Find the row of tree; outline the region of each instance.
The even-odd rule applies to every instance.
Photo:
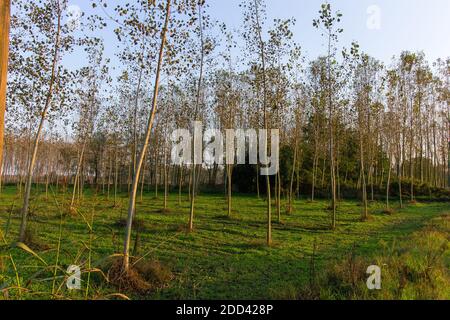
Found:
[[[14,3],[10,38],[2,25],[2,57],[8,54],[5,39],[10,41],[7,105],[8,113],[1,184],[16,184],[23,199],[20,241],[24,241],[32,184],[48,193],[50,187],[70,194],[70,209],[75,211],[81,200],[86,185],[104,194],[116,204],[118,192],[128,192],[130,201],[124,246],[124,268],[128,269],[130,239],[137,198],[150,190],[164,195],[164,210],[169,207],[168,193],[175,190],[178,194],[178,204],[188,200],[190,205],[188,231],[193,231],[195,220],[195,199],[202,188],[223,189],[227,198],[228,214],[232,214],[232,192],[247,191],[264,196],[267,202],[267,244],[271,245],[272,201],[274,197],[277,217],[280,221],[285,208],[288,213],[293,212],[293,200],[301,195],[313,200],[320,195],[331,198],[331,227],[336,228],[338,200],[350,196],[359,196],[363,202],[362,219],[368,219],[368,201],[383,194],[387,208],[394,191],[402,207],[405,195],[413,202],[418,190],[449,187],[450,84],[450,59],[429,63],[423,53],[403,52],[388,66],[361,51],[357,42],[348,47],[339,45],[341,13],[333,11],[329,4],[322,5],[318,19],[312,22],[322,36],[327,49],[321,57],[307,63],[292,35],[295,19],[267,21],[264,0],[249,0],[242,3],[243,31],[230,31],[225,24],[211,20],[206,0],[125,1],[110,10],[106,1],[92,0],[93,14],[82,17],[81,29],[76,30],[67,15],[67,0],[25,1],[19,0]],[[218,128],[223,131],[230,128],[281,129],[281,148],[280,171],[273,177],[259,177],[260,166],[217,164],[175,166],[171,162],[171,132],[179,128],[193,129],[193,121],[202,121],[206,127]],[[116,65],[107,56],[100,33],[111,25],[117,38]],[[64,58],[76,54],[84,56],[87,65],[74,69]],[[2,62],[0,68],[2,75],[6,63]],[[5,88],[4,74],[0,87]],[[10,9],[5,4],[2,13]]]

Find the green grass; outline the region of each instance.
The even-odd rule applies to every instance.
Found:
[[[390,215],[383,214],[383,203],[370,203],[371,220],[364,222],[360,221],[361,206],[356,202],[343,202],[339,205],[337,231],[329,230],[330,221],[327,201],[295,201],[293,214],[287,215],[282,211],[282,224],[277,223],[276,208],[273,209],[273,247],[265,247],[266,225],[265,202],[253,196],[235,195],[233,199],[233,217],[227,217],[226,202],[223,195],[200,195],[196,201],[195,232],[191,234],[185,232],[188,219],[189,207],[187,195],[183,195],[183,204],[178,206],[177,194],[170,195],[169,206],[170,212],[161,214],[162,198],[155,199],[153,194],[145,194],[142,202],[138,201],[137,216],[144,221],[138,256],[159,261],[173,271],[174,277],[168,286],[142,298],[149,299],[273,299],[289,297],[288,293],[304,286],[309,280],[310,261],[315,240],[317,244],[316,264],[318,273],[322,271],[330,262],[343,257],[355,246],[356,254],[360,256],[372,256],[381,250],[382,244],[407,236],[421,229],[431,220],[450,211],[450,203],[413,204]],[[78,210],[84,217],[66,215],[70,194],[50,194],[48,199],[41,193],[33,195],[31,210],[33,214],[29,224],[34,233],[34,240],[42,245],[38,253],[50,267],[55,264],[60,224],[62,228],[61,251],[58,264],[64,270],[71,264],[87,266],[90,247],[93,263],[115,253],[121,253],[123,240],[123,228],[117,225],[118,220],[126,218],[127,194],[120,195],[120,204],[116,207],[103,195],[96,196],[87,191]],[[22,249],[0,250],[0,288],[16,285],[17,281],[9,253],[16,265],[21,287],[25,287],[31,291],[9,290],[9,298],[38,299],[49,298],[53,282],[53,267],[41,274],[34,274],[43,268],[43,263]],[[4,235],[8,228],[6,243],[16,242],[20,220],[19,211],[22,201],[15,188],[9,186],[0,196],[0,226]],[[100,274],[93,272],[88,298],[102,298],[118,290],[101,280]],[[59,297],[80,299],[86,297],[85,284],[82,292],[68,292],[65,288],[63,279],[57,278],[56,288],[62,284]],[[86,221],[93,219],[93,233],[91,238]],[[122,292],[132,298],[138,298],[131,293]],[[84,272],[83,277],[84,285],[88,275]]]

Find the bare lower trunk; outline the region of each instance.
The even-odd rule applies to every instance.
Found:
[[[49,169],[47,168],[46,176],[45,189],[45,199],[48,200],[48,194],[49,180],[50,176],[49,178],[49,171],[48,171]]]
[[[86,145],[86,140],[83,144],[83,146],[80,155],[77,166],[77,170],[75,178],[72,196],[70,207],[72,209],[74,205],[78,182],[79,182],[81,169],[85,151]]]
[[[197,165],[195,164],[194,163],[192,171],[191,184],[191,188],[190,186],[191,191],[190,208],[190,212],[188,228],[189,232],[193,232],[194,215],[195,209],[196,185],[195,180],[196,182],[196,169]]]
[[[164,209],[166,210],[168,207],[168,177],[167,158],[167,153],[165,150],[164,168]]]
[[[228,184],[227,191],[227,196],[228,212],[228,216],[231,217],[232,213],[232,169],[231,165],[227,165],[227,180]]]
[[[289,191],[289,197],[288,212],[289,214],[292,213],[293,209],[293,187],[295,174],[297,158],[297,142],[295,142],[294,156],[292,169],[291,174],[290,184]]]
[[[362,199],[364,211],[363,212],[362,219],[365,220],[368,218],[368,211],[367,190],[365,174],[364,157],[364,150],[363,146],[364,146],[362,135],[360,132],[360,166],[362,182]]]
[[[182,188],[183,180],[183,170],[184,166],[182,164],[180,167],[179,179],[179,183],[178,198],[178,203],[181,207]]]
[[[115,166],[114,183],[114,206],[117,206],[117,201],[118,185],[119,167],[118,162],[117,147],[116,145],[115,152]]]
[[[111,154],[109,154],[109,165],[107,185],[107,200],[111,199],[110,198],[110,188],[111,184],[112,168],[112,163]]]
[[[403,208],[403,204],[402,191],[402,166],[403,165],[399,164],[399,176],[398,174],[399,196],[400,208]]]
[[[40,137],[45,119],[44,113],[43,112],[38,130],[36,134],[35,139],[32,156],[28,167],[26,184],[25,187],[25,191],[23,203],[22,212],[21,211],[22,216],[19,237],[19,241],[22,242],[25,240],[25,236],[27,224],[28,213],[29,205],[29,201],[31,193],[32,181],[33,173],[35,165],[39,142]]]
[[[260,199],[260,192],[259,177],[259,164],[257,165],[256,178],[256,182],[257,194],[257,198]]]
[[[281,223],[281,180],[280,173],[279,170],[276,177],[277,179],[277,196],[276,194],[277,202],[277,211],[278,223]]]
[[[317,166],[318,160],[316,154],[314,157],[313,165],[312,182],[311,197],[311,201],[314,201],[315,197],[315,188],[316,178]]]
[[[155,198],[158,198],[159,179],[159,169],[158,164],[159,166],[158,160],[156,155],[155,158]]]
[[[141,176],[141,180],[140,195],[140,200],[142,203],[143,199],[143,192],[145,184],[145,179],[146,165],[147,165],[146,161],[146,157],[144,157],[144,161],[143,168]]]
[[[389,197],[390,193],[390,189],[391,173],[392,169],[391,160],[389,156],[389,167],[387,180],[386,189],[386,209],[389,210],[390,208]]]
[[[272,246],[272,227],[271,202],[271,192],[270,187],[271,189],[269,176],[266,176],[267,199],[267,234],[266,241],[268,246]]]

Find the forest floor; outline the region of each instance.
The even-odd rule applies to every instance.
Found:
[[[422,229],[432,220],[450,214],[450,203],[420,203],[408,204],[401,211],[396,203],[391,203],[396,212],[391,215],[384,213],[384,204],[377,202],[370,203],[371,218],[365,222],[360,221],[361,206],[356,201],[344,201],[339,204],[337,230],[329,230],[330,220],[329,201],[310,202],[305,200],[295,201],[293,213],[286,215],[283,201],[282,222],[278,223],[276,208],[273,208],[273,247],[265,247],[266,227],[265,201],[250,195],[233,195],[233,216],[228,218],[226,201],[223,195],[200,195],[196,201],[195,232],[186,233],[189,210],[187,195],[183,194],[182,205],[178,206],[178,194],[171,194],[169,198],[169,210],[164,212],[162,194],[157,200],[151,192],[138,201],[137,217],[140,221],[139,244],[134,255],[159,262],[173,274],[167,284],[144,296],[137,296],[132,293],[121,292],[131,298],[158,299],[284,299],[295,298],[298,290],[310,281],[312,260],[317,273],[324,272],[326,266],[345,257],[350,253],[369,258],[381,252],[386,245],[405,238]],[[119,290],[105,282],[95,268],[100,267],[102,259],[122,251],[124,226],[121,220],[125,219],[128,199],[126,194],[120,194],[118,206],[114,207],[112,198],[86,193],[76,213],[67,214],[71,194],[54,194],[50,191],[47,199],[43,192],[33,194],[29,226],[32,240],[30,246],[38,257],[20,248],[8,249],[9,244],[16,241],[20,222],[21,198],[14,187],[7,187],[0,196],[0,237],[3,247],[0,251],[0,290],[8,288],[0,298],[40,299],[52,297],[81,299],[86,296],[90,298],[106,298]],[[82,291],[67,291],[61,272],[54,273],[55,262],[64,271],[70,264],[89,268],[89,260],[91,266],[87,293],[88,272],[82,275]],[[19,291],[17,285],[24,289]]]

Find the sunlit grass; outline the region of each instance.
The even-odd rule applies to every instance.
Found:
[[[233,197],[233,213],[231,217],[227,217],[226,200],[223,195],[200,195],[197,200],[194,233],[186,233],[189,209],[188,195],[184,193],[182,206],[178,205],[178,194],[171,194],[169,201],[170,213],[161,213],[163,198],[155,199],[153,193],[145,194],[142,202],[138,202],[137,217],[142,223],[136,256],[159,261],[173,271],[174,277],[168,286],[141,298],[156,299],[267,299],[279,297],[279,293],[287,288],[299,288],[308,282],[310,262],[315,240],[317,244],[316,264],[319,271],[332,260],[346,255],[354,246],[357,255],[370,256],[382,249],[382,245],[421,229],[427,222],[450,210],[450,203],[415,204],[401,210],[393,203],[396,212],[392,215],[383,214],[384,203],[370,203],[371,220],[362,223],[360,217],[362,208],[357,202],[345,201],[339,204],[337,230],[331,232],[328,201],[295,201],[293,214],[286,215],[283,201],[282,224],[277,223],[275,206],[273,216],[273,247],[265,247],[265,202],[252,195],[238,195]],[[112,197],[108,200],[105,195],[94,195],[88,190],[78,208],[79,215],[71,215],[67,209],[70,195],[49,193],[48,199],[41,193],[33,194],[30,227],[36,244],[45,244],[49,249],[37,252],[49,265],[55,264],[61,213],[63,213],[61,247],[59,266],[64,270],[72,264],[85,266],[89,252],[89,230],[85,219],[93,217],[92,263],[114,254],[121,253],[123,242],[123,228],[119,223],[126,215],[127,194],[121,194],[119,204],[114,208]],[[17,266],[21,285],[31,291],[22,290],[22,298],[49,298],[52,290],[53,268],[39,275],[34,274],[43,268],[42,262],[22,250],[12,249],[11,253]],[[14,188],[7,188],[0,197],[0,225],[8,243],[16,241],[19,222],[20,197]],[[91,274],[91,284],[89,298],[100,298],[117,291],[97,274]],[[2,251],[0,286],[6,287],[14,285],[15,274],[10,262]],[[68,292],[65,287],[63,273],[56,283],[62,287],[57,293],[64,298],[84,298],[85,287],[81,292]],[[18,290],[11,289],[8,297],[18,298]],[[7,221],[11,215],[9,228]],[[83,274],[84,281],[88,274]]]

